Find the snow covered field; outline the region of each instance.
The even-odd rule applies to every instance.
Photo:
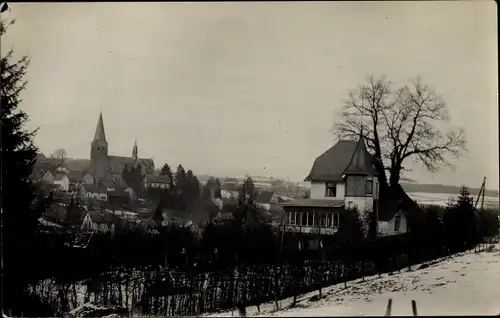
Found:
[[[450,198],[458,199],[458,194],[434,193],[412,192],[408,192],[408,194],[412,199],[416,201],[420,204],[433,204],[442,206],[446,206]],[[486,208],[499,208],[499,197],[489,197],[485,196],[484,204]],[[471,196],[474,198],[474,202],[477,200],[477,196]]]
[[[365,283],[361,279],[347,283],[347,288],[342,284],[334,285],[323,289],[323,299],[314,301],[311,297],[319,295],[317,291],[299,296],[296,308],[290,308],[291,298],[280,301],[281,311],[274,311],[274,303],[261,304],[261,316],[328,316],[385,315],[388,300],[392,299],[392,315],[412,315],[411,301],[416,300],[418,315],[496,315],[500,313],[500,255],[497,244],[495,249],[491,251],[478,253],[470,252],[460,254],[451,259],[432,264],[428,267],[419,269],[420,265],[410,272],[406,269],[399,273],[392,275],[385,274],[381,277],[375,276],[365,278]],[[259,316],[256,306],[247,307],[247,316]],[[236,311],[223,313],[212,314],[212,316],[237,316]]]

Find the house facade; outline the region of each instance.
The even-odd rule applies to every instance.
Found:
[[[114,233],[114,228],[115,228],[113,216],[110,213],[101,211],[88,211],[85,215],[82,221],[81,229],[87,231],[105,232],[109,232]]]
[[[283,215],[280,227],[284,233],[297,233],[309,235],[314,234],[316,237],[310,239],[318,241],[318,235],[334,235],[340,226],[341,213],[350,208],[356,208],[362,218],[365,213],[374,212],[379,215],[378,224],[380,235],[390,235],[403,233],[407,230],[405,214],[400,211],[383,213],[378,210],[378,190],[379,186],[377,174],[373,164],[374,160],[367,150],[364,141],[361,137],[358,141],[348,140],[341,140],[316,159],[310,172],[305,181],[311,184],[309,199],[293,200],[279,204],[283,207]]]
[[[80,188],[80,192],[79,194],[81,202],[85,205],[99,205],[103,203],[107,202],[108,198],[107,193],[107,188],[102,185],[99,186],[95,185],[83,184]]]
[[[70,184],[68,176],[64,173],[57,173],[54,177],[54,179],[53,184],[60,185],[61,190],[67,192],[69,191],[69,188]]]
[[[146,175],[144,178],[144,187],[147,189],[151,188],[156,189],[166,189],[170,188],[171,182],[170,178],[168,176],[156,175]]]
[[[261,191],[257,196],[255,201],[257,206],[262,208],[267,211],[270,211],[272,207],[276,207],[278,203],[278,198],[276,194],[272,191]]]

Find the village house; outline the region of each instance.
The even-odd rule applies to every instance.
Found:
[[[146,175],[144,178],[144,188],[146,189],[150,188],[161,189],[167,189],[169,188],[171,184],[171,180],[168,176],[156,175]]]
[[[67,175],[69,182],[69,187],[70,191],[77,191],[82,184],[84,184],[84,175],[82,172],[78,171],[70,171]]]
[[[69,187],[70,183],[68,178],[66,174],[62,173],[57,173],[54,177],[53,184],[58,185],[60,185],[61,190],[66,192],[69,191]]]
[[[107,194],[108,196],[108,206],[113,210],[124,210],[129,207],[130,202],[131,198],[129,193],[125,190],[125,188],[117,186],[111,190],[108,190]]]
[[[278,203],[278,198],[276,194],[272,191],[261,191],[257,196],[255,200],[256,206],[262,208],[266,211],[270,211],[272,207],[276,207]]]
[[[113,215],[108,212],[91,210],[87,212],[83,218],[81,229],[87,231],[108,232],[114,233],[115,226],[114,223],[114,219]]]
[[[41,179],[41,181],[45,183],[52,184],[54,181],[54,177],[55,179],[54,173],[52,171],[48,170],[43,175]]]
[[[318,235],[333,235],[338,231],[341,213],[345,212],[346,208],[356,208],[362,218],[365,213],[373,212],[378,214],[378,224],[380,235],[387,235],[400,234],[406,232],[406,215],[400,211],[388,209],[394,213],[383,213],[378,210],[378,179],[373,163],[373,157],[368,153],[364,141],[361,137],[358,141],[348,140],[341,140],[316,159],[310,172],[304,181],[311,182],[310,199],[293,200],[279,204],[284,208],[281,229],[285,232],[304,234],[314,246]]]
[[[107,189],[103,184],[98,185],[90,184],[83,184],[80,188],[80,201],[86,205],[89,205],[93,203],[97,204],[101,202],[107,202],[108,198],[107,193]]]

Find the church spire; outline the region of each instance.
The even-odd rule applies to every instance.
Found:
[[[94,141],[102,141],[106,142],[105,133],[102,115],[102,111],[100,114],[96,128],[94,139]]]
[[[135,137],[135,140],[133,148],[132,157],[135,159],[139,158],[138,157],[138,153],[137,140]]]

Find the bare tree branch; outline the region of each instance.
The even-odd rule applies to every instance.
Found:
[[[403,166],[404,161],[410,158],[414,161],[421,164],[430,171],[436,171],[443,166],[450,166],[449,156],[457,157],[466,150],[465,145],[465,135],[463,130],[448,127],[449,118],[445,102],[432,88],[422,83],[420,78],[394,91],[390,89],[391,83],[383,77],[377,78],[371,76],[366,79],[365,83],[349,93],[348,98],[344,100],[333,126],[333,132],[340,138],[355,139],[362,135],[366,142],[368,150],[380,161],[377,170],[382,177],[381,184],[385,177],[384,170],[390,171],[390,185],[398,185],[404,171],[411,171]]]

